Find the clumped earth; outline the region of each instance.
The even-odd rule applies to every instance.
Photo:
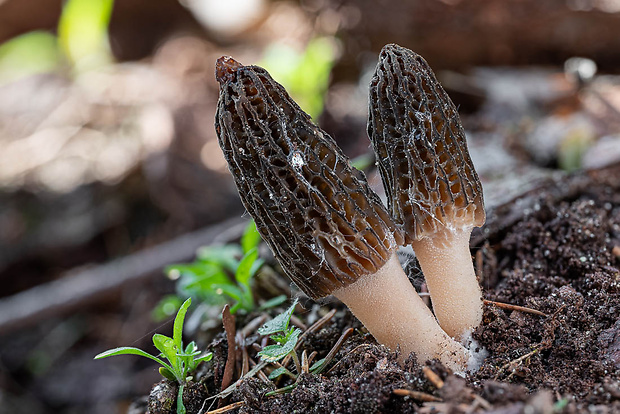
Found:
[[[302,374],[297,387],[291,392],[268,397],[264,394],[291,383],[285,380],[274,384],[259,376],[241,380],[235,391],[223,401],[204,399],[220,392],[228,353],[228,344],[224,333],[218,334],[209,347],[214,353],[213,361],[202,366],[194,384],[186,388],[185,399],[189,414],[224,408],[218,412],[241,413],[460,413],[488,412],[497,413],[620,413],[620,190],[620,164],[606,169],[555,180],[491,212],[486,227],[472,237],[472,250],[487,300],[522,306],[527,309],[501,308],[487,302],[483,323],[473,335],[489,353],[480,371],[464,378],[453,375],[434,360],[422,365],[411,356],[402,368],[396,361],[396,354],[377,344],[347,310],[336,305],[322,307],[323,315],[330,307],[339,309],[324,327],[306,336],[299,351],[318,352],[316,359],[324,357],[348,328],[354,327],[356,332],[343,343],[327,370],[320,375]],[[147,404],[151,413],[174,413],[175,384],[163,380],[153,388]],[[234,380],[239,377],[243,359],[256,361],[256,350],[262,339],[254,331],[243,340],[237,339],[238,357]],[[301,321],[311,325],[318,315],[316,305],[312,311],[296,312]],[[130,413],[145,413],[147,398],[131,408]],[[408,267],[414,283],[420,272],[413,265]],[[244,326],[251,318],[246,321],[239,320],[237,326]]]

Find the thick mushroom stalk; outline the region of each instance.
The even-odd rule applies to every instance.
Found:
[[[465,135],[455,106],[423,58],[410,50],[393,44],[383,47],[370,87],[368,132],[377,156],[378,164],[388,198],[389,210],[397,224],[404,228],[406,243],[412,245],[422,268],[432,300],[434,312],[442,328],[451,336],[460,339],[480,324],[482,317],[482,294],[474,271],[469,248],[469,239],[473,227],[481,226],[485,222],[482,188],[468,152]]]
[[[401,347],[403,360],[413,350],[421,360],[438,358],[448,367],[461,371],[466,367],[470,353],[443,331],[408,281],[395,255],[396,248],[402,237],[378,197],[369,187],[362,173],[352,168],[349,161],[330,136],[314,124],[285,91],[264,69],[254,66],[244,66],[229,58],[219,58],[215,72],[221,87],[215,124],[218,138],[243,203],[256,222],[259,232],[288,276],[309,296],[316,299],[333,293],[347,305],[378,341],[394,349]]]

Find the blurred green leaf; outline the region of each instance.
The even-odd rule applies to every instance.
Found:
[[[243,255],[243,251],[240,245],[230,244],[229,245],[219,246],[205,246],[198,249],[197,256],[198,260],[207,263],[216,264],[233,273],[236,271],[239,257]]]
[[[254,220],[251,220],[247,226],[241,238],[241,242],[240,243],[242,247],[244,254],[255,248],[259,246],[261,239],[260,235],[256,227]]]
[[[288,298],[286,295],[279,295],[264,302],[260,307],[261,310],[263,310],[271,308],[279,305],[285,302]]]
[[[253,266],[256,261],[258,257],[258,250],[255,248],[246,253],[239,263],[237,270],[235,274],[235,278],[239,284],[249,287],[250,280],[253,275],[251,271]]]
[[[14,38],[0,45],[0,83],[9,82],[24,77],[40,73],[51,72],[60,69],[62,62],[62,56],[58,48],[55,36],[50,33],[39,31],[34,31]]]
[[[152,318],[157,322],[163,321],[176,314],[181,305],[181,300],[178,296],[174,295],[168,295],[163,298],[159,302],[152,312]]]
[[[591,131],[584,129],[575,129],[568,134],[560,143],[558,149],[558,164],[561,169],[571,172],[581,168],[583,156],[592,145],[594,138]]]
[[[260,64],[271,73],[274,79],[282,84],[304,111],[306,111],[314,120],[322,113],[324,105],[324,98],[328,87],[330,74],[336,57],[336,49],[332,38],[319,37],[310,40],[305,50],[301,53],[290,47],[280,44],[273,44],[268,47]]]
[[[63,9],[58,28],[59,44],[67,57],[78,71],[88,70],[107,64],[112,61],[108,38],[108,27],[112,12],[114,0],[67,0]]]

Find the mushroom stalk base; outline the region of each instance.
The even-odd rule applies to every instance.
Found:
[[[420,364],[430,359],[437,358],[446,366],[457,372],[462,372],[466,369],[470,354],[462,345],[452,339],[441,329],[433,315],[410,283],[394,253],[384,266],[375,273],[361,277],[354,283],[334,291],[333,295],[344,302],[375,338],[379,342],[394,350],[400,347],[400,361],[404,362],[411,352],[415,353]]]
[[[442,328],[452,337],[461,340],[481,323],[483,310],[482,292],[476,277],[469,248],[469,241],[472,228],[450,232],[446,229],[446,234],[437,234],[412,243],[415,252],[423,272],[431,298],[434,313]]]

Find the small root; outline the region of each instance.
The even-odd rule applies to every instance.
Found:
[[[517,305],[510,304],[487,300],[483,300],[484,304],[488,305],[492,305],[502,309],[517,311],[521,312],[528,313],[540,316],[547,317],[547,315],[540,311],[533,309]]]

